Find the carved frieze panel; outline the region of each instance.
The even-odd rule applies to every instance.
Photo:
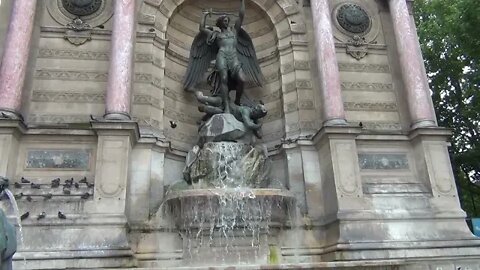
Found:
[[[409,161],[407,155],[402,153],[370,153],[359,153],[358,157],[360,168],[363,170],[408,170],[410,166],[409,165]]]
[[[35,78],[45,80],[58,80],[81,81],[107,81],[108,77],[108,72],[96,71],[88,71],[66,70],[40,69],[35,71]],[[150,74],[144,73],[135,73],[134,76],[134,82],[143,83],[152,83],[154,77]]]
[[[349,111],[377,111],[392,112],[396,112],[398,108],[397,109],[397,104],[393,102],[374,102],[370,103],[350,102],[345,102],[344,105],[345,109]]]
[[[39,150],[28,150],[27,155],[25,169],[50,169],[73,170],[88,170],[90,167],[90,163],[91,151],[83,149],[67,149],[63,150],[53,149],[43,149]]]
[[[52,114],[30,114],[28,118],[29,122],[34,123],[86,123],[91,121],[90,115],[86,114],[84,115],[76,114],[72,115]]]
[[[43,102],[66,103],[98,103],[103,104],[105,99],[105,94],[98,92],[64,92],[50,91],[38,90],[34,90],[32,96],[31,100],[35,102]]]
[[[363,121],[362,124],[364,129],[371,130],[393,131],[398,131],[402,130],[402,127],[400,123],[386,122],[377,122]]]
[[[341,82],[341,87],[343,91],[359,91],[380,92],[388,92],[393,91],[393,84],[389,83],[377,83],[357,82],[353,82],[343,81],[345,82]]]
[[[340,62],[338,63],[339,69],[340,71],[347,72],[353,72],[372,73],[390,73],[390,68],[388,64],[374,64],[354,63],[350,63]]]

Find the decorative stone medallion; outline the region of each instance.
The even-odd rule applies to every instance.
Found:
[[[340,26],[345,30],[352,33],[358,34],[367,32],[371,26],[371,21],[369,16],[365,9],[358,5],[353,3],[348,3],[343,5],[338,9],[337,16],[337,20]]]
[[[87,16],[92,14],[96,12],[101,8],[102,4],[102,0],[62,0],[62,4],[65,9],[70,13],[77,16]]]

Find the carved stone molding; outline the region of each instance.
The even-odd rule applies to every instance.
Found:
[[[359,72],[366,73],[364,72],[373,73],[390,73],[390,69],[389,65],[385,64],[386,65],[378,64],[373,64],[353,63],[344,63],[340,62],[338,63],[339,69],[340,71],[349,72]]]
[[[53,70],[41,69],[35,71],[35,78],[45,80],[53,80],[86,81],[107,81],[108,72],[88,71],[80,71],[58,70]]]
[[[315,108],[314,103],[314,101],[312,100],[300,100],[299,103],[299,108],[303,110],[311,110]]]
[[[341,87],[343,91],[361,91],[382,92],[389,92],[393,91],[393,84],[389,83],[377,83],[355,82],[349,82],[343,81],[345,82],[341,82]]]
[[[103,104],[105,101],[105,94],[102,92],[74,92],[76,91],[68,92],[49,91],[39,90],[34,90],[32,94],[31,100],[35,102],[41,102],[64,103],[96,103]],[[133,96],[133,104],[138,105],[150,105],[158,109],[162,109],[161,103],[159,99],[149,95],[141,94],[137,94]]]
[[[358,192],[359,186],[356,175],[358,175],[358,170],[355,166],[347,170],[341,167],[342,164],[339,162],[353,161],[351,155],[355,153],[355,147],[354,142],[334,142],[332,149],[332,155],[336,160],[333,165],[334,167],[334,171],[338,176],[339,188],[342,194],[348,196],[352,196]]]
[[[45,80],[55,80],[78,81],[100,81],[102,82],[107,81],[108,76],[108,72],[94,71],[88,71],[66,70],[56,70],[44,69],[40,69],[35,71],[35,78]],[[143,83],[153,83],[153,77],[151,74],[141,73],[136,73],[134,76],[134,82]]]
[[[298,106],[296,101],[292,102],[291,102],[284,105],[285,108],[284,109],[285,114],[287,114],[298,110]]]
[[[358,153],[359,166],[361,170],[409,170],[410,167],[408,158],[405,153]]]
[[[375,41],[367,42],[365,38],[355,35],[346,44],[346,52],[354,58],[358,60],[360,60],[366,56],[368,54],[369,50],[369,45],[372,44],[376,44],[377,42]]]
[[[292,92],[296,90],[296,82],[294,81],[292,82],[290,82],[286,84],[284,84],[283,89],[283,93],[288,93]]]
[[[89,171],[91,168],[92,153],[92,149],[38,149],[34,148],[32,149],[27,149],[25,158],[24,169],[31,170],[31,169],[38,170],[48,170]]]
[[[71,43],[78,46],[83,44],[92,39],[92,31],[91,33],[92,28],[89,24],[83,21],[80,18],[76,17],[78,18],[74,18],[71,22],[66,25],[67,30],[65,32],[64,38],[66,39]]]
[[[107,61],[109,58],[109,52],[82,51],[76,50],[58,49],[40,48],[39,50],[38,57],[41,58],[64,59],[88,60]]]
[[[297,60],[295,61],[294,62],[294,66],[296,70],[310,70],[310,62],[308,61]]]
[[[402,127],[400,123],[388,122],[374,122],[364,121],[366,122],[362,122],[363,126],[364,129],[371,130],[375,130],[394,131],[398,131],[402,130]]]
[[[380,102],[370,103],[348,102],[344,102],[344,104],[345,110],[350,111],[377,111],[390,112],[394,112],[398,111],[397,104],[393,102]]]
[[[43,102],[66,103],[98,103],[103,104],[105,100],[105,94],[101,92],[92,93],[84,92],[62,92],[52,91],[34,90],[32,94],[31,100],[35,102]]]
[[[28,118],[29,122],[36,123],[53,123],[57,124],[62,123],[83,123],[90,122],[90,115],[86,114],[84,115],[80,114],[68,115],[62,115],[56,114],[52,115],[48,114],[30,114]]]

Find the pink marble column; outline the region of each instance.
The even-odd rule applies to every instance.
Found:
[[[24,84],[33,30],[35,13],[37,1],[33,0],[15,0],[13,3],[12,11],[5,41],[5,47],[0,69],[0,110],[2,117],[13,118],[21,118],[20,113],[22,98],[22,92]]]
[[[319,80],[323,97],[323,104],[325,121],[324,125],[342,125],[346,124],[341,88],[340,78],[332,30],[330,10],[328,0],[316,0],[311,2],[312,15],[314,24],[314,29],[316,48],[317,63],[319,72]]]
[[[136,32],[135,15],[136,7],[135,0],[114,0],[113,30],[112,34],[110,62],[107,91],[106,96],[106,108],[105,119],[110,120],[130,120],[131,95],[134,66],[134,49]]]
[[[420,51],[418,38],[416,34],[416,30],[410,16],[407,5],[406,0],[389,0],[389,5],[393,23],[394,33],[396,38],[399,61],[401,68],[403,81],[407,97],[412,124],[412,128],[434,126],[436,126],[435,116],[433,111],[427,77],[424,68]]]

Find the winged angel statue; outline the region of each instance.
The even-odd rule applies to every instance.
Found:
[[[229,96],[229,90],[235,90],[236,94],[234,103],[239,106],[243,94],[245,83],[250,82],[259,87],[263,85],[264,81],[264,77],[259,66],[251,37],[248,34],[242,27],[245,11],[245,5],[244,0],[241,0],[241,5],[239,15],[233,28],[229,27],[230,21],[228,14],[215,12],[211,10],[205,11],[199,29],[200,31],[194,39],[191,47],[189,63],[184,84],[184,90],[194,92],[196,86],[203,78],[209,67],[211,62],[215,59],[215,66],[213,71],[208,77],[208,82],[213,88],[212,92],[213,96],[221,98],[222,102],[221,108],[224,113],[231,113],[231,106]],[[207,16],[220,15],[216,21],[216,25],[221,31],[214,30],[212,27],[206,27],[206,22]],[[197,97],[200,101],[201,92],[196,92]]]

